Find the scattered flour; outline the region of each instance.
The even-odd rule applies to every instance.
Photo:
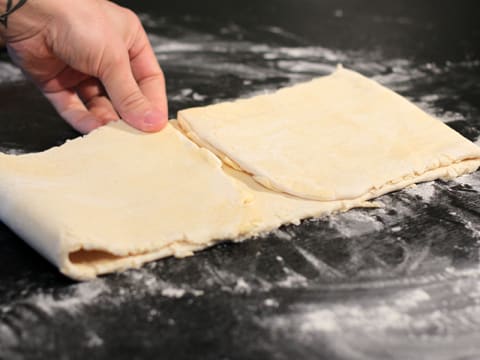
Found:
[[[14,331],[11,327],[6,324],[2,323],[0,323],[0,356],[1,354],[1,349],[4,348],[9,348],[11,347],[18,346],[19,342],[19,341]]]
[[[18,155],[23,154],[26,152],[20,149],[13,149],[5,147],[0,147],[0,153],[2,153],[10,155]]]
[[[335,315],[332,311],[326,310],[318,310],[316,311],[308,312],[303,314],[300,318],[300,332],[304,333],[320,331],[324,331],[331,332],[340,330],[338,326],[337,320]]]
[[[449,267],[445,268],[445,273],[450,275],[454,277],[465,277],[480,278],[480,267],[469,268],[463,269],[457,269],[453,267]],[[480,284],[480,282],[477,283]]]
[[[334,305],[326,309],[318,309],[314,307],[308,306],[301,309],[300,313],[295,315],[294,317],[298,324],[299,331],[304,333],[319,332],[329,332],[360,331],[369,334],[382,333],[388,330],[409,330],[416,320],[415,317],[406,310],[414,308],[418,302],[429,300],[428,294],[420,294],[412,294],[418,298],[410,298],[406,297],[399,301],[400,305],[380,302],[371,306],[363,306],[355,304],[349,305]]]
[[[347,331],[360,331],[367,334],[381,333],[387,330],[404,329],[409,329],[416,320],[414,316],[409,311],[414,310],[419,304],[430,300],[430,296],[424,290],[416,289],[386,301],[382,299],[365,304],[358,303],[344,304],[328,304],[323,308],[312,305],[299,305],[294,312],[288,315],[273,316],[263,323],[274,330],[295,330],[300,336],[320,332],[330,332],[343,333]]]
[[[109,286],[109,278],[101,278],[88,282],[75,284],[51,293],[44,293],[36,294],[7,305],[0,305],[0,313],[9,313],[18,306],[21,310],[22,305],[29,305],[40,310],[50,316],[54,316],[59,312],[65,312],[73,315],[77,315],[90,306],[97,306],[101,304],[112,306],[120,306],[124,303],[130,301],[135,301],[146,296],[159,295],[172,298],[180,298],[186,295],[200,296],[204,295],[204,290],[195,289],[185,284],[172,284],[159,279],[145,268],[140,270],[133,270],[122,273],[117,281],[121,284],[121,288]],[[96,338],[92,335],[88,341],[87,346],[99,346],[100,340]],[[3,331],[3,325],[0,321],[0,335],[8,330]]]
[[[287,231],[280,229],[276,229],[272,231],[266,234],[266,235],[271,234],[275,235],[274,236],[283,240],[292,240],[292,235],[287,232]]]
[[[323,274],[328,275],[333,278],[343,278],[345,275],[338,270],[330,266],[321,260],[317,257],[306,250],[295,245],[296,250],[304,257],[306,261],[312,265],[318,272]]]
[[[341,233],[344,237],[356,237],[364,235],[370,233],[382,230],[384,226],[382,223],[367,214],[363,213],[361,210],[357,210],[353,209],[348,212],[334,215],[329,217],[329,223],[330,227],[334,228]]]
[[[473,223],[471,223],[473,222],[468,220],[464,222],[465,228],[470,231],[475,238],[480,240],[480,224],[477,223],[479,222]]]
[[[424,183],[418,184],[416,186],[410,187],[404,190],[407,193],[411,195],[420,197],[424,202],[428,203],[432,199],[435,194],[435,183],[433,182],[428,182]]]
[[[338,358],[358,359],[413,358],[409,356],[384,357],[385,353],[369,353],[373,349],[392,349],[391,345],[399,343],[399,350],[412,349],[411,353],[415,354],[415,349],[424,350],[425,341],[433,341],[442,344],[446,341],[453,341],[478,334],[480,330],[480,303],[478,299],[480,288],[478,282],[479,268],[462,270],[448,268],[446,272],[450,281],[437,281],[426,286],[412,289],[399,288],[385,293],[385,287],[375,296],[360,295],[352,299],[346,294],[345,300],[299,303],[292,305],[288,312],[269,316],[259,320],[260,326],[268,328],[274,336],[285,336],[298,345],[324,343],[332,345],[332,349],[341,353],[355,355]],[[440,359],[450,359],[447,356]]]
[[[422,289],[415,289],[413,290],[409,290],[404,293],[399,295],[393,302],[396,306],[402,309],[406,309],[413,308],[419,305],[419,303],[430,300],[431,298],[427,292]]]
[[[322,47],[316,46],[310,46],[308,47],[282,47],[278,48],[272,47],[268,50],[271,51],[276,50],[283,58],[287,57],[299,59],[300,58],[316,58],[316,61],[312,61],[312,63],[316,62],[319,63],[321,59],[334,63],[340,63],[348,60],[348,54],[330,49]]]
[[[183,297],[186,293],[186,290],[179,288],[169,287],[171,288],[166,288],[161,291],[162,296],[164,296],[174,298],[179,298]]]
[[[205,95],[203,95],[196,92],[195,91],[192,95],[192,99],[195,101],[203,101],[208,97]]]
[[[177,41],[170,39],[166,39],[162,37],[155,35],[149,34],[149,38],[152,44],[153,50],[157,53],[161,54],[175,52],[197,52],[203,50],[203,45],[200,43],[196,43],[184,41]]]
[[[241,277],[237,279],[237,281],[233,290],[236,293],[242,293],[249,294],[252,290],[251,286]]]
[[[24,79],[21,70],[17,67],[8,62],[6,62],[0,61],[0,83],[18,81]]]
[[[200,296],[204,294],[203,290],[194,289],[187,285],[183,284],[175,284],[167,282],[163,280],[145,268],[141,269],[137,269],[129,271],[123,274],[126,276],[127,283],[132,285],[128,287],[131,293],[136,293],[137,295],[145,293],[152,295],[160,294],[165,297],[180,298],[187,294],[190,294],[196,296]]]
[[[187,88],[183,88],[185,89],[181,89],[178,91],[169,93],[169,99],[173,101],[184,101],[189,100],[193,92],[193,89]]]
[[[150,309],[148,313],[148,320],[151,321],[159,314],[158,310],[153,308],[154,309]]]
[[[270,307],[278,307],[279,305],[278,301],[274,299],[270,298],[266,298],[264,302],[265,306]]]
[[[464,185],[468,185],[475,189],[475,190],[480,191],[480,173],[478,170],[477,172],[470,174],[464,175],[453,180],[454,181],[460,184]]]
[[[333,13],[333,16],[337,18],[341,18],[344,16],[344,12],[343,9],[342,9],[338,8],[340,9],[335,9]]]
[[[71,313],[77,313],[82,307],[96,302],[101,295],[107,293],[109,289],[104,280],[100,279],[74,285],[70,288],[72,292],[59,298],[55,298],[49,294],[42,294],[36,295],[29,299],[28,301],[42,310],[51,316],[55,311],[62,310]]]
[[[98,347],[102,346],[104,342],[102,338],[96,333],[90,330],[86,333],[87,339],[86,346],[90,348]]]
[[[443,122],[448,124],[450,122],[456,121],[460,121],[465,120],[464,116],[461,113],[453,111],[445,111],[444,113],[440,114],[437,117]]]
[[[283,270],[286,275],[287,276],[283,279],[277,282],[278,287],[290,288],[294,288],[303,287],[307,286],[308,282],[307,278],[306,278],[302,275],[287,267],[283,267]]]
[[[283,60],[277,62],[277,65],[280,69],[289,71],[290,72],[304,73],[329,74],[335,70],[336,66],[327,64],[318,63],[314,63],[306,61],[298,60]]]

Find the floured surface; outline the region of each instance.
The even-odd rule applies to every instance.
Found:
[[[382,208],[356,209],[319,219],[303,221],[299,226],[285,226],[254,241],[220,245],[185,259],[169,258],[129,271],[78,284],[67,280],[4,226],[0,225],[0,359],[78,357],[107,358],[121,346],[137,349],[138,357],[151,358],[159,355],[178,360],[200,352],[209,344],[209,356],[222,359],[227,351],[238,358],[297,359],[385,360],[426,359],[480,359],[480,330],[478,237],[480,185],[480,171],[454,180],[420,184],[414,194],[409,189],[382,196],[378,201],[386,205]],[[305,21],[305,12],[300,9],[301,23],[311,33],[294,32],[308,41],[292,41],[292,9],[299,7],[296,3],[267,0],[250,8],[240,1],[236,6],[246,14],[268,8],[274,17],[265,20],[281,28],[268,28],[248,18],[248,27],[238,21],[242,11],[227,15],[211,22],[211,16],[165,18],[166,9],[179,5],[149,1],[141,3],[149,13],[147,25],[159,60],[168,77],[169,103],[172,118],[180,109],[250,96],[331,73],[338,61],[379,81],[435,115],[474,142],[480,134],[479,58],[460,59],[463,49],[478,49],[471,21],[453,29],[444,22],[466,9],[453,3],[432,14],[436,2],[429,0],[422,11],[411,9],[412,24],[397,24],[391,3],[364,4],[378,17],[371,17],[353,1],[310,2],[318,10],[310,12],[316,23]],[[33,86],[3,84],[3,105],[0,144],[3,148],[29,152],[43,150],[64,142],[66,138],[76,136],[50,109]],[[415,57],[417,48],[436,53],[435,59]],[[415,288],[431,297],[407,308],[403,303],[421,299]],[[374,53],[363,47],[383,40]],[[356,23],[355,31],[347,34],[345,24]],[[334,17],[334,9],[343,9],[344,18]],[[400,2],[394,6],[398,10],[412,8]],[[185,292],[182,298],[163,296]],[[401,50],[388,54],[388,47]],[[214,341],[231,338],[236,341]]]
[[[397,184],[419,177],[426,172],[466,160],[480,158],[480,148],[400,96],[355,72],[340,68],[331,75],[292,87],[282,89],[273,94],[258,96],[248,99],[179,111],[179,122],[191,138],[217,153],[226,162],[232,166],[252,174],[257,181],[270,188],[308,199],[327,200],[341,200],[365,197],[370,198],[398,188]]]
[[[156,134],[142,134],[118,121],[96,131],[90,135],[42,153],[16,156],[0,155],[0,216],[5,223],[69,276],[78,279],[92,278],[97,274],[139,265],[148,260],[171,255],[184,256],[219,239],[232,238],[242,231],[243,222],[241,209],[247,200],[247,195],[242,193],[236,184],[222,172],[220,161],[208,151],[199,148],[171,126]]]

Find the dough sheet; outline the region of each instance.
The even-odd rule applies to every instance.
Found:
[[[88,135],[42,153],[14,156],[0,155],[0,218],[15,232],[70,277],[80,280],[94,278],[97,274],[139,265],[145,261],[170,255],[181,256],[191,255],[193,251],[212,244],[215,240],[233,238],[243,231],[243,208],[249,199],[236,182],[223,172],[221,161],[207,150],[198,147],[171,125],[156,134],[143,134],[119,121],[101,128]]]
[[[256,181],[269,188],[304,198],[326,201],[378,196],[394,185],[419,176],[428,171],[463,161],[480,158],[480,148],[438,120],[429,115],[401,96],[373,81],[355,72],[340,68],[332,74],[306,83],[282,89],[272,94],[179,111],[178,118],[180,125],[192,139],[213,151],[229,165],[252,175]]]
[[[105,273],[141,266],[145,262],[169,256],[183,257],[224,240],[240,241],[289,223],[297,224],[304,218],[321,216],[358,207],[377,206],[368,200],[385,193],[403,188],[414,183],[442,178],[448,179],[474,171],[480,166],[480,148],[395,93],[352,71],[341,69],[332,75],[254,98],[181,111],[178,123],[173,121],[161,132],[153,134],[141,133],[120,121],[109,124],[87,135],[41,153],[20,155],[0,155],[0,219],[70,278],[88,280]]]

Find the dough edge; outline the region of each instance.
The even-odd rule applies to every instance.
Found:
[[[286,219],[280,219],[278,223],[262,224],[244,224],[244,228],[236,237],[229,239],[218,239],[202,244],[192,243],[184,240],[174,241],[169,245],[126,255],[116,255],[107,248],[96,248],[94,244],[86,244],[68,249],[64,249],[58,265],[62,273],[74,279],[82,281],[94,279],[98,275],[121,271],[131,268],[138,268],[148,262],[172,256],[179,258],[190,256],[197,252],[222,242],[241,242],[269,232],[284,224],[299,224],[302,219],[315,218],[347,211],[353,208],[364,207],[376,207],[380,205],[367,201],[375,197],[404,188],[413,184],[440,179],[449,180],[462,175],[476,171],[480,166],[480,160],[469,160],[429,171],[415,178],[407,179],[383,188],[381,194],[369,194],[357,199],[340,201],[336,201],[333,209],[326,211],[322,209],[305,214],[304,216]],[[105,255],[104,259],[93,262],[78,262],[72,261],[77,253],[80,256],[88,256],[97,251]]]

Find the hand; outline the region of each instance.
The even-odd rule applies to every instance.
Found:
[[[131,11],[106,0],[30,0],[9,18],[8,28],[3,30],[3,36],[7,43],[8,52],[15,63],[22,68],[27,77],[34,81],[64,119],[80,132],[86,133],[110,121],[120,117],[133,126],[141,130],[151,132],[163,129],[168,119],[167,104],[164,77],[144,30],[137,16]]]

